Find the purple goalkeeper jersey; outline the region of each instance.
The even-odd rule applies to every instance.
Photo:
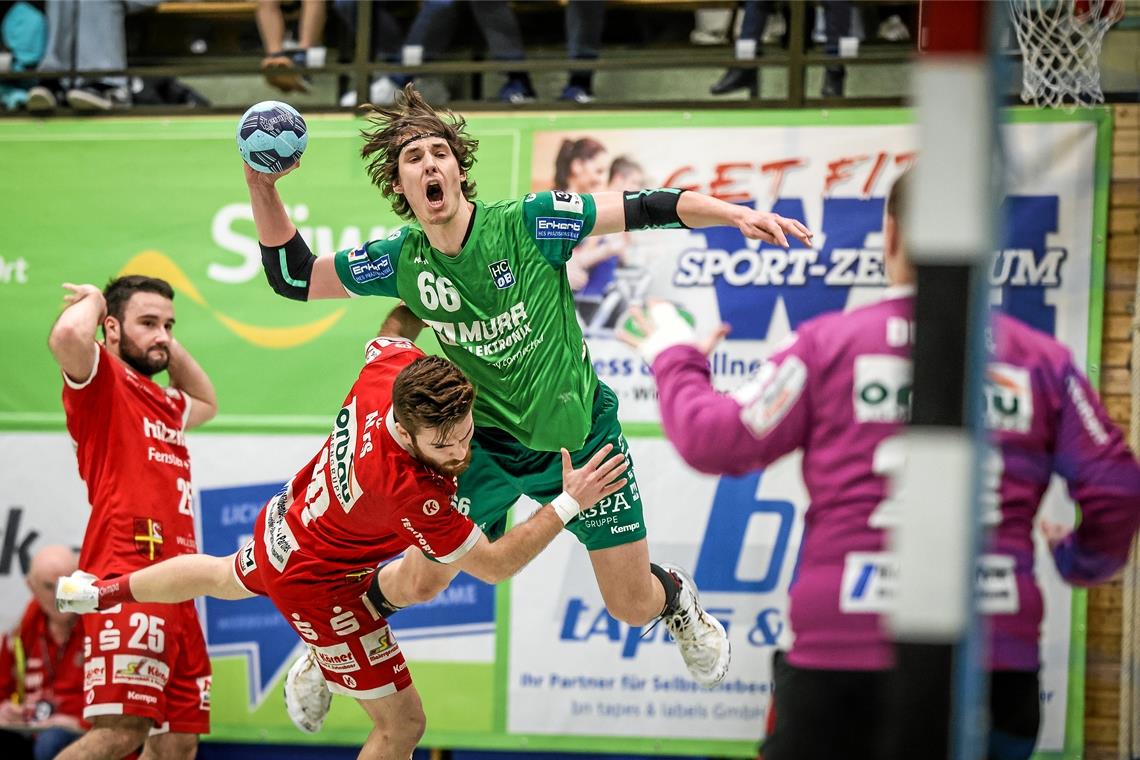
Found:
[[[886,533],[898,508],[889,498],[887,477],[903,465],[905,451],[900,434],[910,412],[913,301],[910,288],[892,288],[883,301],[845,313],[825,314],[802,324],[744,386],[728,396],[713,390],[707,358],[691,345],[663,350],[653,363],[664,430],[688,464],[704,473],[736,475],[764,467],[797,448],[803,451],[802,476],[810,498],[797,576],[790,590],[790,624],[796,638],[787,659],[795,666],[815,669],[876,670],[892,666],[891,644],[879,615],[889,608],[894,562],[886,547]],[[1063,477],[1082,512],[1081,526],[1053,551],[1058,571],[1069,583],[1090,584],[1108,578],[1125,563],[1132,537],[1140,523],[1140,468],[1066,348],[1050,337],[999,313],[991,326],[991,356],[985,385],[986,417],[994,448],[987,471],[998,491],[987,521],[994,529],[978,568],[978,604],[991,623],[990,665],[993,669],[1031,671],[1039,668],[1038,639],[1043,600],[1033,577],[1033,520],[1054,471]]]

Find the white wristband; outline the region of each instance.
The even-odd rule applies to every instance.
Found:
[[[550,504],[562,521],[564,525],[577,516],[580,510],[580,505],[577,500],[564,491],[552,500]]]

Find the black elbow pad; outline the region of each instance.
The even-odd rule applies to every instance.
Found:
[[[264,271],[271,288],[278,294],[294,300],[307,301],[309,292],[312,271],[316,258],[298,231],[288,242],[281,246],[269,247],[259,243]]]
[[[625,230],[630,231],[646,229],[677,228],[688,228],[680,219],[677,210],[678,201],[684,190],[672,188],[664,188],[624,192]]]

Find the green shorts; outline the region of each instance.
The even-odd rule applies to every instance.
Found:
[[[562,469],[560,453],[530,450],[504,431],[494,428],[477,427],[473,438],[471,466],[458,478],[457,507],[468,514],[490,539],[496,539],[505,532],[508,512],[522,494],[542,504],[548,503],[562,491]],[[585,509],[566,526],[591,551],[635,542],[647,537],[640,495],[631,458],[625,476],[628,482],[622,490],[603,499],[591,508]],[[630,456],[618,419],[618,399],[609,387],[599,382],[592,410],[592,426],[583,447],[571,454],[574,467],[579,467],[607,443],[613,444],[615,451]]]

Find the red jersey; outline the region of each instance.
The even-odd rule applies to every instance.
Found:
[[[83,684],[84,676],[83,625],[81,620],[77,620],[66,643],[59,644],[50,636],[46,614],[34,599],[29,604],[17,629],[0,640],[0,700],[8,700],[20,689],[17,680],[17,660],[22,657],[24,671],[22,704],[25,708],[25,719],[31,722],[44,719],[54,714],[63,714],[81,720],[83,711]]]
[[[121,575],[175,555],[197,552],[192,512],[193,498],[189,459],[183,431],[191,403],[190,397],[175,388],[163,388],[139,374],[109,353],[102,344],[97,344],[96,360],[90,377],[78,383],[64,375],[63,403],[70,435],[76,447],[79,473],[88,488],[88,499],[92,509],[82,545],[80,568],[102,577]]]
[[[412,547],[445,564],[460,558],[476,544],[482,532],[452,505],[456,479],[444,476],[418,460],[398,443],[391,412],[392,388],[399,371],[425,354],[407,340],[378,337],[367,344],[365,365],[338,412],[331,434],[314,458],[293,478],[285,492],[266,507],[261,541],[269,567],[259,573],[266,584],[287,596],[293,596],[270,577],[275,573],[288,576],[283,585],[310,593],[312,581],[326,581],[353,586],[380,563]],[[253,570],[252,556],[245,563],[239,553],[238,570],[242,576]]]

